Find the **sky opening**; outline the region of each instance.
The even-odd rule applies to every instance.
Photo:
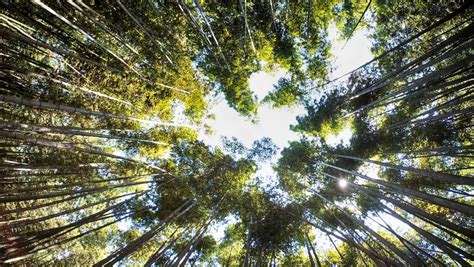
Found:
[[[262,104],[259,108],[257,115],[257,122],[254,123],[248,119],[240,115],[234,110],[228,106],[223,96],[221,96],[219,101],[213,106],[210,113],[215,114],[215,119],[206,122],[211,128],[213,132],[211,135],[207,135],[201,130],[199,138],[209,145],[221,147],[221,137],[225,136],[229,138],[234,137],[247,147],[251,146],[253,142],[264,137],[269,137],[278,146],[280,150],[287,146],[290,141],[298,140],[300,135],[290,130],[290,125],[297,123],[296,118],[299,115],[304,115],[306,110],[301,106],[278,108],[273,108],[268,104]],[[340,39],[336,25],[330,25],[328,39],[332,44],[331,53],[333,57],[331,60],[331,66],[333,70],[329,77],[331,79],[344,74],[354,69],[370,60],[373,56],[370,50],[371,45],[366,28],[356,31],[343,49],[345,41]],[[283,70],[278,68],[271,73],[260,71],[253,74],[249,80],[249,84],[250,88],[261,101],[264,98],[277,82],[281,78],[287,73]],[[348,145],[352,132],[350,128],[345,128],[339,134],[327,136],[326,140],[329,145],[336,145],[340,143]],[[272,176],[273,172],[271,166],[261,166],[261,170],[255,175],[260,176]]]

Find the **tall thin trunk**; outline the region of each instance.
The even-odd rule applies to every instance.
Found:
[[[312,253],[311,251],[307,240],[305,240],[306,247],[310,263],[310,265],[311,267],[315,267],[316,266],[314,261],[313,258]]]
[[[104,259],[94,264],[94,266],[111,266],[116,263],[123,259],[144,245],[148,241],[152,238],[172,221],[180,217],[192,208],[195,205],[191,199],[184,202],[161,222],[140,237],[129,243],[123,248],[116,251]]]
[[[20,220],[15,222],[6,222],[4,223],[0,222],[0,226],[1,228],[5,227],[12,228],[29,226],[49,220],[68,214],[85,210],[85,209],[96,206],[103,203],[108,203],[114,200],[128,196],[135,195],[138,193],[130,193],[126,194],[108,198],[102,200],[73,208],[64,210],[60,212],[33,219]]]
[[[87,63],[93,65],[106,69],[112,72],[121,73],[122,71],[105,65],[99,62],[89,59],[83,57],[69,51],[65,49],[59,48],[54,47],[48,44],[42,42],[35,39],[31,39],[22,35],[6,29],[0,26],[0,34],[3,36],[7,36],[14,39],[17,39],[30,45],[33,47],[37,47],[38,46],[49,50],[58,54],[76,59]]]
[[[61,246],[87,235],[92,234],[90,233],[96,232],[113,224],[117,223],[122,220],[130,217],[132,215],[131,213],[127,215],[114,220],[96,228],[91,229],[79,234],[69,238],[55,242],[55,243],[39,248],[34,249],[32,250],[27,254],[8,259],[8,260],[2,262],[5,263],[10,263],[25,259],[38,254],[39,253],[52,249],[56,247]]]
[[[73,84],[66,81],[62,79],[57,79],[37,73],[29,72],[25,70],[16,69],[17,73],[19,71],[23,71],[26,76],[38,78],[44,80],[48,80],[74,90],[79,90],[86,93],[105,98],[106,99],[115,101],[128,106],[133,106],[132,102],[122,100],[116,97],[108,95],[107,94],[92,90],[86,87]]]
[[[444,103],[433,107],[420,113],[413,115],[406,119],[397,122],[386,127],[387,130],[400,127],[411,124],[415,123],[419,123],[420,119],[416,120],[416,119],[427,115],[427,116],[435,114],[437,112],[444,110],[451,110],[455,107],[461,105],[459,104],[467,103],[471,102],[474,98],[474,96],[470,94],[473,93],[469,91],[460,96],[457,96],[453,99],[445,101]],[[433,102],[437,100],[434,98]],[[469,87],[465,89],[470,89]]]
[[[452,230],[460,233],[465,235],[469,237],[474,235],[474,231],[466,228],[460,225],[457,225],[447,220],[438,217],[432,214],[426,212],[412,205],[395,199],[384,195],[380,193],[375,190],[367,188],[355,183],[348,181],[349,185],[361,191],[370,195],[374,195],[376,197],[373,199],[382,199],[387,201],[409,213],[423,220],[435,222],[437,224],[442,225]],[[329,178],[333,178],[337,182],[338,178],[332,175],[322,172],[318,172]],[[439,228],[443,231],[445,229]]]
[[[140,55],[138,51],[130,45],[118,35],[110,30],[107,26],[94,16],[88,13],[90,12],[87,12],[91,10],[92,9],[85,10],[79,6],[73,1],[72,0],[68,0],[67,2],[96,25],[97,25],[111,36],[121,44],[127,48],[136,55],[138,56]]]
[[[37,205],[24,207],[14,209],[6,210],[2,210],[0,213],[1,216],[18,213],[31,211],[42,208],[57,205],[55,204],[63,203],[67,201],[73,200],[86,196],[90,195],[89,191],[84,193],[80,194],[69,197],[63,199],[52,201],[45,203]]]
[[[378,212],[374,212],[380,220],[385,224],[383,225],[380,223],[373,219],[371,220],[375,222],[379,225],[379,226],[387,230],[397,238],[405,247],[411,254],[417,258],[422,266],[427,266],[425,260],[423,259],[416,253],[411,249],[409,245],[413,246],[413,244],[398,234],[386,221],[382,218]]]
[[[206,220],[186,246],[176,257],[171,263],[171,266],[182,266],[186,263],[190,256],[194,251],[201,240],[204,234],[213,220],[222,203],[224,199],[227,194],[227,190],[219,201],[208,216]]]
[[[408,248],[407,244],[409,245],[418,251],[427,256],[435,262],[440,266],[447,266],[444,264],[435,257],[431,255],[431,254],[420,248],[416,245],[404,238],[395,232],[382,218],[378,213],[376,213],[381,220],[385,223],[386,227],[388,227],[392,233],[393,234]],[[424,259],[419,258],[421,259],[424,263]]]
[[[142,161],[120,156],[103,152],[99,150],[83,148],[69,144],[61,143],[51,140],[45,139],[41,139],[36,137],[18,134],[19,133],[0,130],[0,136],[8,137],[12,139],[21,140],[31,144],[56,148],[70,151],[74,151],[88,154],[92,154],[106,157],[116,159],[137,163],[160,171],[165,172],[164,170],[158,167],[149,164]]]
[[[195,17],[194,16],[189,8],[183,0],[179,0],[177,4],[180,9],[186,17],[197,29],[200,35],[204,41],[204,45],[207,46],[208,50],[212,52],[217,64],[222,67],[222,66],[213,46],[212,43]]]
[[[462,254],[466,257],[470,258],[474,258],[473,256],[469,256],[466,252],[437,237],[426,231],[420,228],[409,221],[383,204],[384,203],[378,202],[387,210],[388,210],[391,215],[403,222],[407,224],[413,229],[421,235],[428,239],[434,244],[439,247],[444,251],[445,251],[455,260],[463,265],[465,261],[455,253],[450,250],[453,249]],[[371,193],[370,191],[364,191],[366,192]],[[349,184],[356,185],[351,183]]]
[[[361,245],[353,239],[349,237],[348,237],[341,233],[341,236],[335,233],[340,231],[330,226],[330,224],[327,224],[333,231],[334,232],[328,231],[326,227],[322,227],[316,224],[306,221],[309,224],[315,227],[321,231],[338,239],[356,248],[358,252],[360,250],[361,251],[369,257],[375,262],[384,262],[392,266],[396,266],[397,264],[391,259],[389,259],[384,256],[369,249],[368,249]]]
[[[158,48],[163,54],[168,62],[172,65],[174,65],[174,64],[168,55],[168,52],[162,43],[159,41],[157,39],[143,24],[126,8],[120,0],[116,0],[117,3],[124,12],[134,21],[137,26],[143,30],[143,31]]]
[[[311,250],[315,257],[316,261],[318,267],[321,267],[321,263],[318,256],[317,255],[316,251],[307,232],[305,232],[306,239],[311,249]]]
[[[375,231],[363,223],[361,220],[350,214],[343,209],[333,203],[313,190],[309,190],[313,193],[319,198],[323,200],[325,202],[333,206],[340,211],[348,218],[353,221],[363,229],[369,233],[379,241],[391,251],[393,252],[402,259],[408,264],[413,264],[414,260],[405,253],[399,249],[398,248]]]
[[[196,7],[197,7],[201,14],[205,23],[209,30],[218,50],[222,57],[227,68],[230,73],[231,71],[231,70],[224,53],[216,37],[208,20],[198,1],[197,0],[193,0],[194,3]]]
[[[453,80],[447,81],[446,77],[442,82],[433,85],[427,84],[420,86],[415,89],[411,90],[397,90],[389,94],[379,98],[359,108],[344,115],[342,119],[361,112],[370,108],[376,108],[396,103],[408,98],[420,95],[423,95],[422,99],[428,99],[434,95],[445,94],[458,91],[472,85],[472,79],[474,76],[473,74],[469,75],[463,76]],[[451,89],[447,90],[445,88],[451,87],[456,86]],[[440,92],[437,92],[441,89],[444,89]],[[390,100],[387,102],[382,102],[386,100]]]
[[[161,255],[162,252],[167,248],[167,244],[170,245],[168,244],[174,243],[172,239],[172,238],[177,232],[179,228],[176,228],[170,236],[163,242],[162,243],[154,253],[149,257],[147,261],[144,265],[145,267],[149,267],[157,260],[158,260]]]
[[[401,221],[405,223],[418,233],[423,236],[435,245],[445,252],[454,260],[463,266],[470,266],[470,264],[463,259],[463,258],[453,251],[454,250],[462,255],[467,258],[473,260],[474,256],[451,244],[428,232],[412,223],[408,220],[391,209],[386,206],[384,207],[388,212],[388,213]]]
[[[441,49],[445,48],[446,46],[455,42],[459,40],[459,38],[463,38],[468,32],[473,30],[474,24],[472,24],[462,30],[436,46],[421,56],[404,65],[400,67],[376,81],[374,85],[370,86],[366,89],[358,93],[354,96],[352,98],[358,97],[378,89],[395,81],[399,78],[408,76],[427,67],[431,66],[443,60],[447,57],[455,55],[467,48],[472,47],[472,42],[469,42],[450,52],[447,52],[443,54],[437,59],[429,61],[413,69],[410,68],[432,56]]]
[[[49,185],[40,187],[18,188],[14,188],[14,193],[10,190],[0,190],[0,194],[14,194],[21,193],[21,194],[33,192],[38,192],[47,190],[52,189],[65,189],[76,186],[84,186],[84,184],[93,183],[106,183],[110,181],[121,181],[125,180],[124,184],[125,183],[130,183],[135,181],[138,179],[146,177],[150,177],[161,176],[159,175],[139,175],[135,176],[132,176],[124,178],[107,179],[101,180],[84,181],[73,183],[65,183],[58,185]]]
[[[414,173],[423,176],[431,178],[438,180],[442,182],[457,184],[470,185],[474,185],[474,180],[473,178],[455,175],[437,172],[420,169],[418,168],[402,166],[389,163],[366,159],[350,156],[340,155],[336,154],[332,154],[333,156],[341,158],[351,159],[374,164],[392,169],[406,171]]]
[[[245,250],[244,267],[249,267],[249,259],[250,243],[250,230],[247,234],[247,239],[245,249]]]
[[[372,0],[369,0],[363,12],[356,23],[352,28],[350,33],[341,49],[342,50],[344,49],[348,42],[352,37],[353,33],[354,33],[358,26],[361,22],[368,10],[371,4]]]
[[[444,24],[458,16],[463,14],[471,8],[469,7],[473,4],[471,2],[467,2],[459,8],[449,14],[443,18],[435,22],[429,26],[410,37],[403,41],[398,44],[394,47],[385,51],[381,54],[375,57],[371,60],[358,67],[331,80],[330,80],[323,84],[310,89],[317,89],[323,87],[351,74],[366,67],[375,62],[376,62],[385,57],[389,54],[395,51],[402,49],[406,45],[423,35]]]
[[[190,257],[196,249],[202,240],[203,237],[206,232],[209,225],[211,221],[210,220],[201,232],[200,232],[195,241],[191,242],[191,245],[187,252],[182,260],[178,261],[180,262],[179,266],[183,266],[184,267],[185,265],[188,261]]]
[[[96,220],[100,220],[102,216],[108,212],[129,202],[143,195],[149,191],[144,191],[134,196],[123,201],[122,201],[108,207],[93,214],[80,219],[67,225],[57,227],[32,233],[25,234],[24,237],[19,236],[7,237],[7,245],[10,241],[10,246],[15,248],[28,247],[34,247],[36,242],[41,240],[48,239],[52,240],[63,233],[71,231],[87,224]],[[11,262],[16,261],[22,259],[12,258],[7,256],[8,260],[5,262]],[[15,240],[22,237],[23,241],[17,242]]]
[[[0,197],[0,201],[5,202],[16,202],[21,201],[34,200],[59,197],[84,193],[91,193],[102,192],[107,190],[114,189],[118,188],[144,184],[159,182],[160,181],[146,181],[144,182],[139,182],[124,184],[108,186],[92,188],[88,188],[79,190],[69,191],[62,191],[39,195],[28,195],[8,196]]]
[[[59,14],[54,10],[42,2],[38,0],[32,0],[33,3],[39,6],[47,11],[71,27],[75,30],[79,32],[83,35],[87,37],[94,42],[102,49],[113,57],[119,61],[134,72],[138,74],[138,72],[123,59],[120,57],[115,53],[109,49],[103,44],[90,34],[83,30],[63,16]]]
[[[331,243],[335,249],[339,256],[342,262],[343,260],[344,262],[344,258],[342,254],[339,250],[335,243],[334,242],[330,235],[327,235]]]
[[[257,53],[250,29],[248,24],[247,13],[247,4],[246,0],[239,0],[239,2],[242,6],[244,21],[245,32],[246,36],[248,34],[252,50],[255,55]],[[272,16],[273,18],[273,15]]]
[[[137,118],[113,114],[95,111],[91,111],[83,108],[78,108],[65,105],[61,104],[57,104],[49,102],[39,101],[23,98],[25,97],[19,97],[7,95],[0,95],[0,101],[8,102],[16,104],[35,108],[44,109],[48,109],[57,111],[61,111],[73,113],[80,113],[86,115],[117,119],[122,120],[134,121],[144,123],[149,123],[154,125],[176,127],[191,127],[188,125],[173,123],[167,123],[150,120],[140,119]]]
[[[316,217],[323,222],[327,227],[322,227],[305,219],[303,219],[306,223],[312,226],[317,228],[326,234],[331,235],[340,240],[360,250],[370,257],[374,262],[378,263],[382,262],[387,265],[393,266],[400,265],[393,260],[386,257],[380,253],[375,251],[371,248],[370,244],[366,244],[370,247],[368,249],[359,244],[353,235],[348,231],[351,236],[347,236],[325,220],[325,219],[318,216]],[[300,204],[297,204],[304,209],[306,209],[306,207]],[[344,222],[340,221],[341,225],[345,225]],[[333,231],[328,231],[327,228],[331,229]],[[290,211],[289,214],[295,216]],[[334,218],[338,219],[337,217]],[[349,229],[351,228],[346,228]]]
[[[376,179],[371,178],[365,175],[334,166],[326,163],[320,163],[326,166],[339,170],[343,172],[351,174],[361,178],[389,188],[395,192],[402,195],[409,196],[424,200],[424,201],[464,213],[471,216],[474,216],[474,211],[471,205],[465,204],[441,197],[423,192],[414,190],[407,188],[391,183]]]
[[[93,137],[110,139],[114,139],[130,141],[144,142],[149,143],[161,145],[171,145],[167,143],[143,139],[126,137],[115,136],[103,134],[92,133],[82,132],[74,130],[70,130],[62,128],[46,126],[42,125],[35,125],[22,123],[6,122],[0,122],[0,128],[3,129],[7,128],[10,129],[17,129],[21,130],[32,131],[42,133],[57,133],[67,135],[73,135]]]
[[[454,109],[448,112],[442,113],[438,115],[433,116],[429,116],[429,117],[408,122],[400,125],[397,125],[391,128],[398,128],[407,126],[412,125],[419,125],[422,123],[429,123],[435,121],[439,121],[443,119],[452,118],[457,116],[459,117],[464,115],[467,117],[465,118],[470,118],[474,112],[474,107],[468,107],[466,108]]]

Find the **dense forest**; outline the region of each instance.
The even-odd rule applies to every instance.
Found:
[[[405,266],[474,266],[474,179],[473,174],[474,54],[473,1],[306,0],[164,1],[35,0],[29,1],[0,1],[0,266]],[[275,109],[300,106],[306,111],[291,128],[300,138],[288,142],[286,147],[278,148],[269,137],[257,140],[248,148],[236,138],[223,138],[221,146],[211,146],[198,137],[200,132],[211,132],[212,104],[218,96],[248,121],[258,121],[258,107],[268,105]],[[331,24],[336,26],[339,39],[347,42],[361,28],[369,31],[373,59],[340,77],[332,77],[331,41],[328,37]],[[248,87],[251,75],[260,71],[269,72],[282,68],[287,73],[262,100]],[[274,186],[266,186],[255,175],[264,162],[272,162]],[[330,145],[326,139],[346,129],[353,131],[348,144]]]

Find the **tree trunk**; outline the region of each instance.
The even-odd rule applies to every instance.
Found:
[[[51,8],[49,7],[45,4],[38,0],[33,0],[32,2],[37,5],[48,11],[50,13],[83,35],[88,37],[88,38],[94,42],[103,50],[119,61],[132,71],[138,74],[138,72],[131,66],[127,63],[125,61],[112,51],[110,50],[103,44],[90,34],[86,32],[76,25],[74,24],[63,16],[59,14]]]
[[[407,44],[438,27],[442,25],[456,17],[463,14],[467,11],[472,4],[471,2],[467,2],[460,7],[460,8],[449,14],[445,17],[435,22],[421,31],[401,42],[394,47],[383,52],[383,53],[353,70],[348,72],[329,81],[321,85],[311,88],[312,89],[317,89],[323,87],[340,79],[346,76],[364,68],[375,62],[376,62],[385,57],[389,54],[393,52],[401,49]]]
[[[422,229],[415,225],[405,218],[389,208],[384,205],[384,207],[388,212],[388,213],[401,221],[405,223],[418,233],[423,236],[435,245],[445,252],[454,260],[463,266],[470,266],[470,264],[457,254],[452,251],[454,250],[461,254],[465,257],[470,259],[474,259],[474,256],[447,242]]]
[[[169,215],[160,223],[144,234],[140,237],[129,243],[123,248],[113,253],[104,259],[93,265],[96,266],[111,266],[124,258],[132,253],[139,248],[143,246],[146,242],[152,238],[160,231],[172,221],[176,219],[181,216],[192,208],[194,204],[192,200],[187,200],[176,209]]]
[[[201,241],[202,237],[207,230],[209,226],[221,205],[227,193],[227,190],[213,209],[207,219],[196,233],[193,238],[189,241],[185,248],[179,253],[173,261],[172,260],[171,266],[184,266],[187,261],[192,253],[199,243]]]
[[[316,266],[314,261],[313,258],[311,251],[309,247],[309,245],[307,241],[307,239],[304,243],[306,244],[306,247],[310,263],[310,265],[311,267],[315,267]]]
[[[23,241],[13,243],[8,246],[17,248],[26,247],[24,246],[35,247],[34,243],[47,238],[51,240],[56,236],[56,237],[64,233],[69,232],[96,220],[100,220],[103,215],[109,211],[121,206],[143,195],[149,191],[144,191],[135,195],[135,196],[110,206],[93,214],[80,219],[67,225],[45,230],[37,231],[33,233],[30,233],[19,236],[8,237],[9,242],[15,241],[15,239],[23,238]]]
[[[390,214],[408,225],[418,233],[426,238],[441,249],[449,254],[453,259],[462,264],[466,262],[456,254],[447,248],[449,247],[464,255],[464,256],[472,259],[474,256],[470,256],[464,251],[439,238],[424,230],[415,225],[385,205],[383,203],[379,202],[385,209],[389,211],[389,215]],[[374,194],[374,192],[366,190],[363,191],[370,194]],[[376,198],[381,195],[375,195],[375,200]],[[362,190],[363,188],[357,187]],[[357,184],[352,184],[355,185]]]
[[[207,19],[206,15],[202,9],[199,3],[199,1],[193,0],[194,3],[200,12],[203,18],[205,23],[209,30],[216,46],[223,59],[228,71],[231,72],[230,66],[229,66],[224,53],[216,37],[215,36],[210,24],[208,20]]]
[[[156,37],[154,37],[152,33],[142,25],[138,19],[122,4],[120,0],[116,0],[117,4],[119,5],[122,10],[124,10],[127,15],[134,21],[137,26],[142,29],[144,33],[148,36],[153,43],[157,45],[158,49],[162,52],[168,62],[172,65],[174,65],[173,61],[167,56],[168,52],[164,46],[160,41],[158,41]]]
[[[107,153],[98,150],[92,149],[82,148],[72,145],[61,143],[54,141],[46,139],[42,139],[35,137],[24,135],[19,134],[15,132],[12,132],[0,130],[0,136],[8,137],[8,138],[25,141],[28,143],[34,144],[42,146],[52,147],[66,150],[75,151],[84,153],[98,155],[121,160],[137,163],[155,169],[165,172],[164,170],[160,168],[141,161],[129,158]]]
[[[123,120],[134,121],[144,123],[149,123],[154,125],[174,127],[192,127],[188,125],[179,124],[175,123],[167,123],[130,117],[124,116],[101,112],[96,111],[92,111],[82,108],[78,108],[64,105],[41,101],[38,101],[30,99],[26,99],[22,97],[11,96],[7,95],[0,95],[0,101],[8,102],[16,104],[21,105],[42,109],[48,109],[58,111],[68,112],[73,113],[78,113],[91,116],[95,116]]]
[[[408,264],[415,264],[413,259],[400,250],[390,242],[385,239],[372,229],[371,228],[366,226],[361,220],[350,214],[343,209],[333,203],[313,190],[309,190],[325,202],[332,205],[337,209],[342,212],[345,216],[353,221],[374,237],[393,252],[396,254]]]
[[[431,178],[438,180],[442,182],[449,183],[465,185],[474,185],[474,179],[472,178],[449,174],[425,170],[412,167],[407,167],[393,164],[389,163],[371,160],[359,158],[357,157],[340,155],[334,154],[334,156],[341,158],[351,159],[361,161],[378,165],[393,169],[406,171],[414,173],[423,176]]]
[[[114,220],[96,228],[86,231],[80,234],[74,236],[54,243],[41,248],[31,250],[29,253],[18,257],[11,258],[3,262],[6,263],[10,263],[25,259],[35,255],[39,253],[56,247],[61,246],[67,243],[75,240],[89,234],[100,230],[118,222],[131,216],[132,215],[131,213],[118,219]]]
[[[406,188],[390,183],[375,179],[369,177],[352,171],[347,170],[324,163],[320,163],[326,166],[354,175],[377,184],[385,186],[393,190],[397,193],[402,195],[409,196],[424,200],[424,201],[444,207],[464,213],[471,216],[474,216],[474,209],[469,205],[453,201],[449,199],[444,198],[434,195]]]
[[[327,235],[331,243],[335,249],[339,256],[342,262],[344,259],[344,257],[343,256],[336,245],[332,239],[330,235]]]
[[[71,0],[66,1],[83,15],[85,16],[96,25],[97,25],[111,36],[121,44],[127,48],[136,55],[139,56],[139,52],[135,49],[119,36],[113,32],[104,24],[101,21],[79,6]],[[88,12],[92,9],[88,8]]]
[[[381,78],[373,85],[361,92],[353,97],[357,97],[367,93],[371,92],[396,81],[402,77],[406,77],[415,73],[427,67],[433,66],[435,64],[449,57],[457,54],[462,51],[468,47],[473,44],[471,42],[467,42],[468,45],[463,45],[458,48],[440,55],[439,57],[431,60],[413,69],[410,68],[422,62],[435,54],[448,45],[458,41],[461,37],[461,39],[469,33],[474,27],[473,23],[459,32],[445,40],[430,50],[426,52],[421,56],[402,66]]]
[[[244,267],[249,267],[249,259],[250,243],[250,232],[247,233],[247,238],[245,250]]]
[[[58,197],[77,194],[84,193],[88,192],[89,194],[93,192],[95,193],[117,188],[125,187],[144,184],[157,182],[159,181],[148,181],[144,182],[139,182],[121,185],[106,186],[102,187],[81,189],[83,190],[69,191],[55,192],[47,194],[39,195],[26,195],[12,196],[0,197],[0,201],[5,202],[13,202],[42,199]]]
[[[74,130],[70,130],[61,128],[46,126],[42,125],[40,126],[28,124],[21,123],[7,122],[6,123],[0,122],[0,128],[3,129],[7,128],[10,129],[16,129],[36,132],[43,133],[57,133],[67,135],[72,135],[93,137],[109,139],[115,139],[129,141],[135,141],[140,142],[151,143],[161,145],[171,145],[167,143],[135,138],[115,136],[103,134],[92,133],[82,132]]]
[[[93,65],[106,69],[112,72],[118,73],[122,73],[122,71],[114,68],[109,67],[98,62],[75,54],[67,50],[59,48],[56,48],[52,46],[42,42],[35,39],[31,39],[22,35],[6,29],[2,27],[0,30],[0,34],[3,36],[7,36],[13,39],[17,39],[26,43],[34,47],[41,47],[49,50],[53,52],[58,54],[76,59],[87,63]]]
[[[307,232],[305,232],[305,237],[306,235],[307,242],[309,245],[313,254],[314,254],[316,261],[318,267],[321,267],[321,263],[318,256],[317,255],[316,251],[309,237]]]
[[[0,222],[0,227],[2,228],[6,227],[11,228],[23,227],[32,225],[64,215],[84,210],[84,209],[99,205],[100,204],[104,203],[108,203],[113,200],[128,196],[135,195],[137,194],[135,193],[129,193],[127,194],[121,195],[109,198],[108,198],[95,202],[81,206],[76,207],[71,209],[64,210],[58,213],[52,214],[45,216],[33,219],[28,219],[24,220],[22,219],[19,221],[10,223],[6,222],[3,226],[2,224],[4,223]]]
[[[148,259],[146,263],[143,265],[146,267],[151,267],[152,264],[156,262],[156,260],[158,260],[161,255],[162,251],[167,248],[166,245],[177,232],[178,230],[178,228],[176,228],[173,232],[158,248]],[[170,243],[174,243],[173,241]]]

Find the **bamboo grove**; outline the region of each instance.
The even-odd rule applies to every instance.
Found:
[[[472,143],[474,78],[473,65],[474,32],[473,11],[470,1],[450,1],[434,4],[429,1],[286,1],[282,0],[248,1],[92,1],[76,0],[58,1],[1,1],[0,40],[0,261],[2,266],[379,266],[472,266],[474,262],[474,184],[472,160],[474,151]],[[280,154],[270,138],[258,139],[249,149],[235,139],[223,139],[223,147],[211,147],[198,138],[200,132],[209,131],[210,103],[221,93],[228,105],[250,120],[255,119],[260,104],[278,108],[299,105],[307,110],[291,128],[301,139],[289,142]],[[360,27],[370,28],[374,59],[341,77],[329,80],[331,57],[327,31],[333,23],[347,42]],[[249,76],[261,70],[270,72],[280,67],[288,73],[263,100],[257,99],[249,88]],[[261,163],[273,160],[275,187],[262,187],[256,174]],[[328,145],[327,138],[348,129],[352,132],[349,144]],[[221,238],[215,236],[216,227],[226,228]],[[393,226],[393,220],[404,226],[403,231]]]

